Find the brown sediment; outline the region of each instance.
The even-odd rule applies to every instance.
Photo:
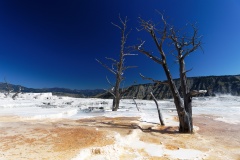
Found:
[[[174,145],[166,144],[165,147],[166,149],[173,150],[178,150],[180,148],[178,146]]]
[[[217,118],[217,117],[209,115],[202,115],[194,117],[194,125],[198,126],[200,128],[198,132],[198,134],[203,135],[204,139],[209,141],[209,143],[208,147],[212,150],[211,152],[216,154],[211,155],[216,159],[233,159],[240,160],[240,125],[238,124],[231,124],[215,120],[213,119]]]
[[[1,127],[0,130],[1,131],[0,142],[1,149],[0,150],[0,157],[10,160],[15,159],[46,159],[53,160],[57,159],[61,160],[66,159],[70,159],[76,156],[82,148],[90,147],[99,147],[111,144],[114,142],[114,138],[107,135],[109,135],[108,131],[99,131],[94,128],[79,126],[71,125],[70,121],[68,121],[69,125],[66,127],[57,127],[64,122],[59,122],[47,124],[40,124],[36,121],[31,121],[31,123],[27,122],[23,123],[21,122],[12,124],[13,127]]]
[[[102,131],[96,131],[95,129],[81,128],[58,128],[51,130],[51,132],[52,135],[56,134],[52,138],[53,144],[54,142],[53,150],[57,152],[72,150],[80,149],[81,148],[85,148],[93,145],[94,146],[103,146],[108,145],[113,143],[113,139],[111,139],[111,140],[106,137],[107,135],[107,133]]]
[[[70,159],[76,156],[82,148],[93,148],[92,154],[98,155],[102,152],[98,147],[114,144],[114,136],[117,131],[122,137],[130,135],[134,130],[138,130],[138,137],[134,137],[146,143],[149,143],[163,145],[165,149],[172,150],[177,150],[181,148],[199,150],[207,155],[202,159],[240,159],[240,153],[239,149],[240,143],[240,126],[213,120],[215,117],[203,115],[194,117],[194,125],[201,128],[193,134],[180,134],[177,132],[178,128],[177,126],[162,126],[155,124],[139,122],[137,117],[114,117],[116,118],[99,117],[76,120],[70,120],[64,119],[56,121],[46,120],[41,120],[37,121],[31,120],[24,121],[16,117],[0,117],[0,158],[11,160],[25,160],[36,159],[61,160]],[[142,148],[136,151],[145,158],[154,160],[157,159],[171,159],[168,154],[161,157],[153,157],[147,154]],[[123,153],[120,157],[120,159],[134,159],[136,156]],[[131,153],[131,148],[127,147],[123,150],[127,150]]]
[[[216,141],[225,144],[223,145],[228,145],[230,148],[230,146],[235,147],[239,146],[240,148],[240,125],[238,124],[231,124],[215,120],[213,120],[217,117],[211,116],[203,116],[205,115],[201,116],[194,117],[194,124],[198,126],[199,126],[200,130],[198,132],[199,134],[215,138]]]
[[[155,144],[161,144],[161,142],[158,137],[152,137],[154,136],[150,137],[145,134],[142,134],[139,139],[141,141]]]
[[[114,140],[114,136],[116,131],[122,135],[127,135],[131,133],[138,118],[132,117],[121,117],[113,118],[99,117],[86,119],[76,120],[78,121],[64,119],[66,120],[50,121],[52,120],[41,120],[37,121],[31,120],[23,120],[18,117],[13,117],[9,116],[7,117],[0,117],[0,122],[2,125],[0,128],[0,147],[0,158],[2,157],[9,160],[17,159],[19,160],[24,159],[46,159],[51,160],[56,159],[61,160],[70,159],[74,157],[78,154],[81,149],[89,147],[100,147],[108,145],[113,144],[115,139]]]

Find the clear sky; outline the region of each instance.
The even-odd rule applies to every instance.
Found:
[[[187,76],[226,75],[240,74],[240,0],[120,0],[52,0],[0,0],[0,81],[3,81],[5,76],[9,83],[18,84],[28,87],[40,88],[47,87],[61,87],[75,89],[84,89],[107,88],[108,84],[105,79],[106,75],[112,79],[113,75],[95,61],[95,58],[107,63],[104,59],[105,56],[116,58],[118,57],[120,45],[120,33],[118,29],[111,24],[110,22],[119,23],[118,14],[120,13],[122,17],[128,16],[129,20],[128,26],[132,31],[128,40],[128,45],[133,45],[138,43],[137,39],[140,38],[146,40],[146,45],[152,51],[156,51],[149,36],[145,33],[136,31],[135,27],[139,26],[137,18],[140,16],[147,20],[153,18],[157,23],[160,18],[155,9],[162,11],[167,18],[168,22],[176,26],[182,27],[189,22],[198,22],[199,32],[203,37],[202,41],[203,45],[204,53],[200,51],[195,53],[188,57],[186,65],[188,69],[194,68]],[[138,76],[139,72],[147,76],[162,80],[166,78],[160,66],[156,64],[143,55],[140,54],[137,56],[127,58],[127,64],[140,66],[136,69],[127,70],[125,85],[131,85],[135,81],[138,83],[149,83]],[[174,78],[178,78],[177,65],[174,61],[174,58],[170,56],[169,65]]]

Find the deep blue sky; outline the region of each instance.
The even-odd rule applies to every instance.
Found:
[[[198,22],[199,32],[203,37],[203,43],[204,54],[200,51],[192,54],[187,60],[187,68],[194,68],[187,76],[196,76],[217,75],[240,74],[240,0],[150,0],[117,0],[113,1],[109,0],[73,0],[69,1],[57,0],[0,0],[0,81],[3,81],[5,76],[9,83],[25,85],[27,87],[41,88],[46,87],[62,87],[74,89],[83,89],[108,88],[105,76],[113,78],[110,73],[96,62],[95,58],[104,61],[105,56],[117,58],[120,46],[120,33],[118,29],[111,24],[110,22],[119,23],[118,14],[120,13],[122,17],[128,16],[129,20],[128,26],[133,29],[128,40],[129,46],[138,43],[137,38],[146,39],[146,46],[152,51],[156,51],[149,36],[143,32],[137,32],[135,29],[138,25],[137,17],[141,16],[145,19],[150,19],[159,20],[159,15],[155,13],[155,9],[163,12],[169,23],[180,27],[184,26],[187,22]],[[138,83],[148,83],[148,81],[144,81],[138,76],[139,72],[147,76],[159,79],[165,79],[165,76],[160,66],[156,64],[143,55],[139,54],[138,56],[130,57],[126,60],[129,65],[135,65],[140,66],[136,69],[127,70],[125,85],[130,85],[135,81]],[[174,59],[170,55],[169,66],[174,78],[178,78],[178,66],[174,63]]]

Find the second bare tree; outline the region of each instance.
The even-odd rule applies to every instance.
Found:
[[[131,53],[128,48],[127,50],[126,44],[128,36],[130,32],[131,31],[127,31],[127,21],[128,23],[127,16],[123,21],[119,15],[119,17],[121,25],[119,25],[112,23],[113,25],[119,29],[120,29],[121,33],[121,40],[120,49],[119,60],[112,58],[104,57],[108,60],[111,61],[111,67],[110,67],[104,63],[103,63],[97,59],[95,60],[98,62],[104,67],[108,70],[113,74],[115,75],[115,84],[110,83],[110,82],[107,77],[107,80],[110,85],[111,85],[111,89],[107,91],[110,92],[113,96],[114,97],[113,100],[112,111],[117,111],[119,107],[120,101],[124,93],[124,91],[121,87],[121,83],[124,79],[124,75],[123,77],[125,71],[130,68],[134,68],[137,66],[125,66],[125,57],[127,56],[136,55]]]

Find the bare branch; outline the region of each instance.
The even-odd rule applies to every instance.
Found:
[[[132,68],[137,68],[139,66],[127,66],[122,69],[124,70]]]
[[[200,46],[199,46],[202,52],[204,53],[204,50],[201,44]]]
[[[140,50],[144,44],[145,42],[146,41],[142,41],[142,42],[140,45],[139,44],[137,49]]]
[[[175,54],[174,53],[175,50],[172,50],[168,52],[173,55],[177,60],[178,62],[178,56]]]
[[[140,47],[136,46],[135,45],[135,49],[140,52],[144,54],[151,59],[157,63],[162,65],[163,64],[162,60],[157,57],[154,56],[150,53],[142,49],[137,49]]]
[[[138,32],[143,30],[145,28],[138,29],[136,26],[136,29]]]
[[[132,30],[131,28],[128,32],[128,33],[125,34],[125,41],[126,41],[128,37]]]
[[[192,71],[194,69],[192,68],[183,72],[185,74],[188,72]]]
[[[182,58],[184,59],[191,53],[198,49],[198,46],[199,48],[201,46],[201,42],[199,42],[196,44],[189,50],[184,54]],[[193,41],[193,43],[194,43],[194,42]]]
[[[114,87],[114,86],[110,81],[106,75],[106,79],[110,86]]]
[[[114,96],[115,99],[116,97],[112,91],[105,89],[104,90],[106,91],[110,93],[110,94]]]
[[[149,80],[155,83],[161,84],[168,85],[169,83],[165,81],[166,82],[158,81],[160,80],[155,80],[151,78],[143,76],[140,72],[139,74],[142,78],[143,79]]]
[[[170,32],[171,30],[171,35],[169,36],[173,43],[172,43],[177,51],[178,55],[177,59],[179,59],[179,61],[182,57],[182,47],[183,47],[181,42],[178,41],[178,36],[177,36],[175,31],[173,27],[171,27]],[[184,44],[185,42],[182,43]],[[183,41],[185,40],[181,40]]]
[[[139,54],[125,54],[122,56],[137,56]]]
[[[151,59],[157,63],[162,65],[163,63],[163,61],[157,57],[152,55],[152,54],[148,52],[143,49],[140,48],[144,48],[142,46],[144,45],[145,41],[142,41],[142,43],[140,45],[132,47],[134,48],[134,49],[144,54]],[[162,51],[161,55],[163,53],[164,54],[161,48],[159,48],[161,52]],[[157,41],[156,43],[158,43]]]
[[[114,58],[104,57],[108,60],[110,60],[114,62],[115,63],[117,63],[117,60],[113,59]]]
[[[200,47],[201,49],[201,42],[200,38],[202,37],[197,37],[198,32],[197,28],[193,25],[192,25],[194,32],[193,31],[193,36],[191,38],[184,36],[179,37],[176,32],[173,28],[171,28],[171,32],[170,39],[172,40],[175,47],[178,53],[178,59],[185,59],[188,55],[196,50]],[[181,39],[180,41],[177,39]]]
[[[163,14],[157,10],[155,11],[162,16],[161,17],[161,18],[164,24],[164,28],[162,32],[162,36],[161,41],[163,43],[163,42],[167,37],[167,23],[165,19],[164,18]],[[162,44],[161,44],[161,45],[162,45]]]
[[[144,30],[143,29],[147,31],[148,32],[152,32],[150,31],[154,29],[154,25],[151,24],[150,21],[146,21],[144,20],[140,17],[139,18],[140,27],[141,25],[142,29],[140,30]]]
[[[123,86],[122,90],[121,94],[120,92],[121,97],[124,97],[124,94],[127,93],[128,89],[132,86],[129,86],[125,88]]]
[[[97,62],[101,64],[101,65],[107,69],[112,73],[116,75],[116,72],[110,68],[108,66],[97,59],[96,60]]]
[[[124,22],[122,19],[120,13],[119,15],[119,19],[123,26],[126,26],[126,24],[128,20],[127,19],[127,15],[124,20]]]
[[[198,30],[194,24],[191,25],[193,29],[193,34],[190,44],[192,44],[192,48],[188,50],[187,51],[183,56],[183,59],[191,53],[198,49],[200,47],[201,49],[201,37],[203,36],[197,37],[198,35]]]
[[[117,68],[117,63],[113,63],[112,65],[112,69],[115,73],[116,72],[118,71],[113,67],[116,66]]]
[[[110,23],[113,25],[121,30],[123,29],[118,25],[112,22]]]
[[[168,26],[165,20],[162,15],[162,20],[164,24],[164,28],[162,30],[161,37],[159,38],[156,36],[155,31],[157,31],[156,27],[155,29],[155,25],[154,23],[150,21],[146,21],[140,18],[139,17],[140,21],[140,25],[148,32],[149,32],[158,50],[162,57],[162,59],[165,59],[165,54],[163,50],[163,44],[165,40],[167,37],[167,26]],[[140,51],[139,49],[138,51]]]

